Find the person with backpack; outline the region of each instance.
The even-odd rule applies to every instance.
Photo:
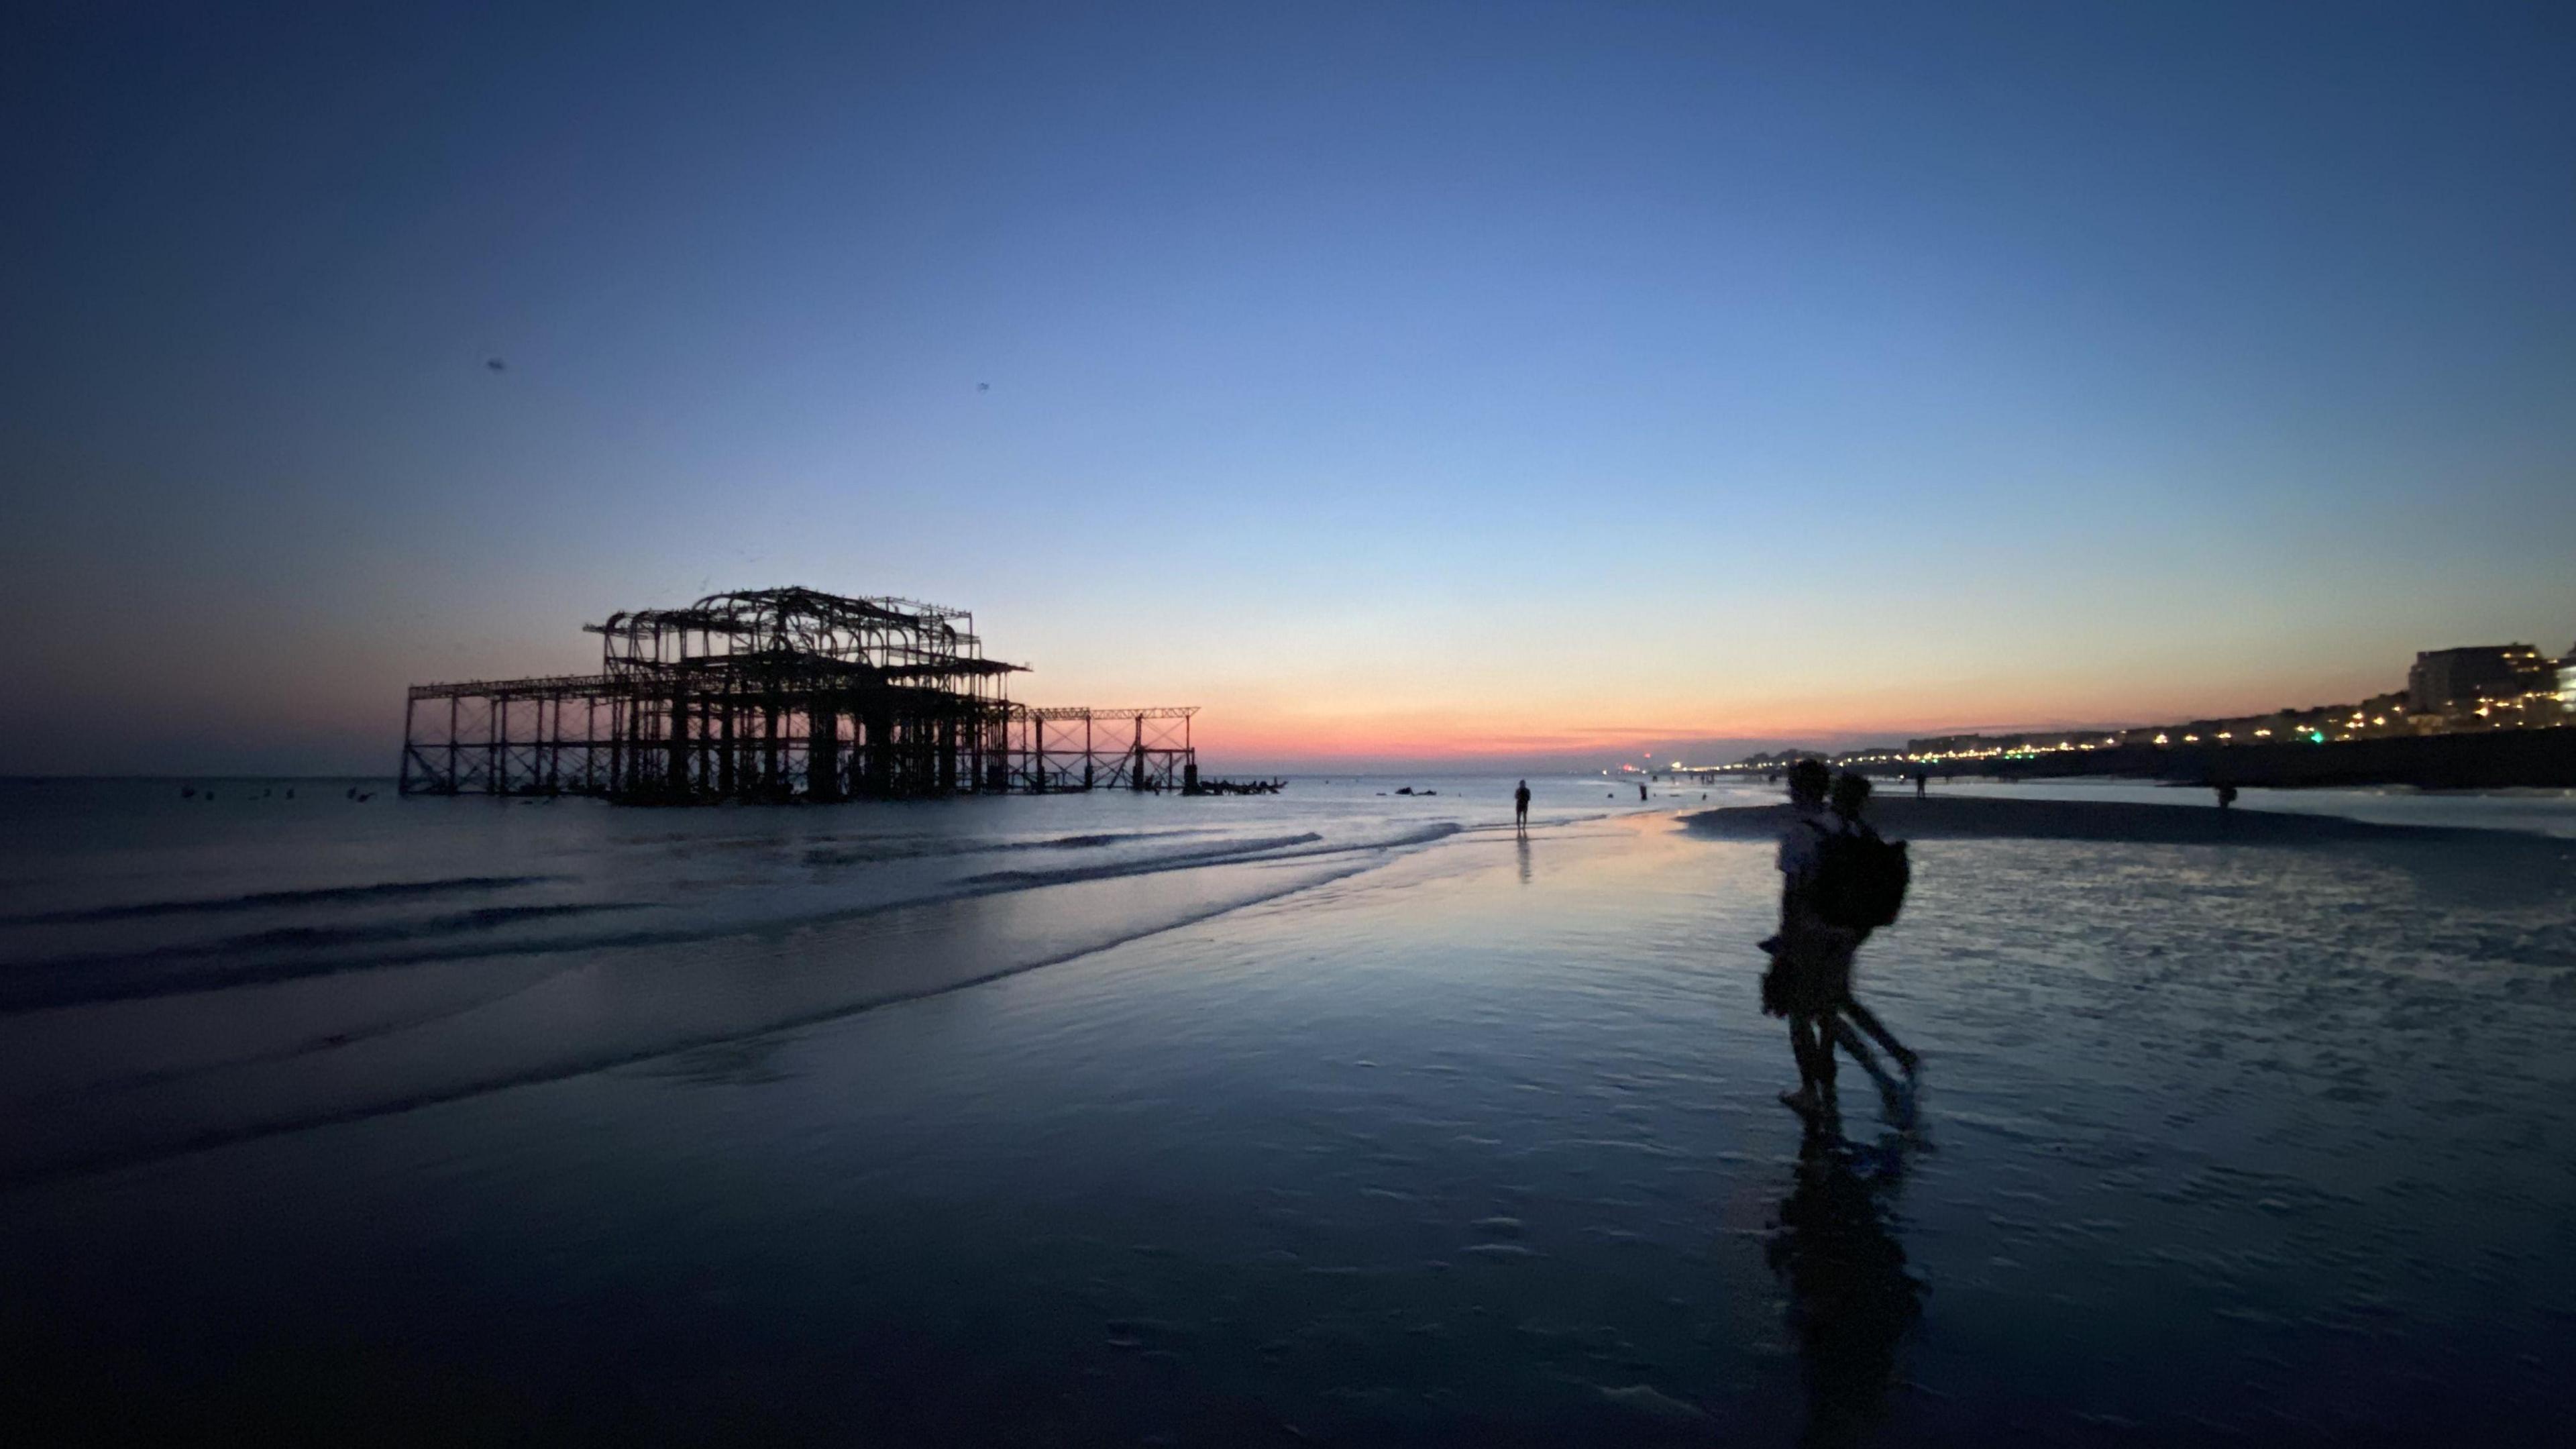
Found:
[[[1847,771],[1835,781],[1831,794],[1831,809],[1847,842],[1839,848],[1853,855],[1853,872],[1876,879],[1854,883],[1850,892],[1872,894],[1873,900],[1851,900],[1850,918],[1875,923],[1859,926],[1861,942],[1879,925],[1893,921],[1911,874],[1903,843],[1888,844],[1861,818],[1873,787],[1866,777]],[[1848,1021],[1835,1022],[1835,1038],[1875,1077],[1884,1077],[1850,1028],[1855,1024],[1887,1051],[1910,1081],[1919,1069],[1919,1058],[1853,995],[1847,968],[1837,1014]]]
[[[1894,920],[1910,875],[1903,844],[1884,842],[1857,819],[1858,799],[1848,816],[1826,808],[1833,777],[1821,761],[1806,758],[1792,765],[1788,780],[1793,817],[1781,838],[1777,863],[1783,877],[1779,933],[1760,944],[1773,958],[1761,984],[1765,1013],[1786,1017],[1801,1079],[1798,1091],[1781,1093],[1782,1102],[1814,1123],[1835,1111],[1835,1046],[1839,1042],[1867,1067],[1876,1065],[1844,1019],[1848,1009],[1876,1022],[1850,998],[1850,974],[1856,950],[1869,931]]]
[[[1859,934],[1827,924],[1819,911],[1825,841],[1840,831],[1825,805],[1831,776],[1820,760],[1800,759],[1788,769],[1788,785],[1792,817],[1780,840],[1777,863],[1783,879],[1778,933],[1761,944],[1772,959],[1761,983],[1764,1012],[1785,1017],[1801,1082],[1796,1091],[1780,1093],[1781,1102],[1812,1122],[1833,1111],[1836,1069],[1831,1031]]]

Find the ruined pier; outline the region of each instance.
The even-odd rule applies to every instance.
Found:
[[[684,608],[619,613],[583,628],[602,637],[602,670],[594,674],[415,685],[409,690],[399,780],[402,794],[591,795],[627,803],[814,802],[1103,789],[1198,792],[1191,707],[1028,706],[1008,699],[1008,678],[1028,668],[985,658],[969,612],[900,598],[837,596],[799,587],[712,595]]]

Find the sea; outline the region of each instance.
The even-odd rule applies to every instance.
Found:
[[[1778,891],[1771,849],[1691,818],[1772,801],[1766,786],[1535,777],[1531,829],[1512,828],[1509,777],[1296,777],[1279,796],[1068,795],[805,807],[622,808],[582,799],[400,798],[381,780],[0,780],[0,1421],[41,1427],[29,1441],[998,1444],[1996,1444],[2560,1442],[2576,1394],[2576,794],[2246,791],[2236,810],[2334,823],[2235,839],[2042,839],[1999,824],[1917,841],[1906,913],[1862,951],[1858,991],[1925,1059],[1918,1083],[1881,1092],[1846,1067],[1840,1123],[1812,1132],[1776,1100],[1795,1070],[1755,988]],[[1935,784],[1934,796],[2210,808],[2208,794],[2130,782]]]

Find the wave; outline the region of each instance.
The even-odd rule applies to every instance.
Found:
[[[313,952],[368,945],[433,940],[495,930],[522,923],[653,908],[636,902],[485,907],[416,921],[361,926],[276,928],[205,943],[159,947],[138,951],[58,957],[16,965],[0,976],[0,1014],[336,973],[374,963],[309,962],[263,961],[204,971],[187,972],[187,964],[258,952]],[[397,959],[422,960],[493,954],[489,948],[450,950]],[[74,975],[73,981],[46,979]]]
[[[1018,889],[1143,874],[1208,865],[1300,860],[1340,854],[1391,850],[1435,843],[1469,828],[1453,822],[1442,822],[1379,839],[1332,842],[1315,833],[1224,842],[1201,850],[1169,853],[1145,858],[1044,871],[993,871],[968,878],[971,883]],[[1308,844],[1317,848],[1304,850],[1290,848]]]
[[[1222,841],[1200,849],[1165,853],[1147,857],[1051,870],[987,872],[966,878],[969,886],[998,886],[1023,888],[1153,872],[1229,862],[1305,844],[1318,843],[1324,838],[1312,831],[1295,835]],[[1365,847],[1347,846],[1338,848],[1353,849]]]
[[[835,924],[925,905],[1084,882],[1226,865],[1282,862],[1427,845],[1461,832],[1462,825],[1446,821],[1378,839],[1331,844],[1315,833],[1225,841],[1198,849],[1047,871],[1000,871],[969,877],[954,889],[851,907],[750,920],[732,919],[692,926],[511,940],[409,944],[510,923],[498,913],[518,908],[530,919],[634,906],[493,908],[408,926],[354,928],[337,940],[332,931],[288,928],[205,945],[119,955],[95,954],[25,963],[0,974],[0,1015],[276,983],[306,978],[457,960],[672,945]],[[386,944],[399,948],[359,954],[348,947]]]
[[[1103,847],[1137,841],[1202,836],[1221,833],[1213,828],[1079,834],[1038,841],[1009,843],[1004,849],[1066,849]]]
[[[267,949],[315,950],[378,942],[396,942],[492,930],[519,923],[655,908],[643,903],[562,903],[538,905],[485,907],[428,918],[424,921],[361,926],[285,927],[242,935],[207,944],[166,948],[149,953],[158,958],[225,955],[241,951]]]
[[[185,898],[78,909],[0,916],[0,925],[45,925],[95,923],[186,913],[216,913],[410,899],[446,894],[507,889],[564,879],[556,875],[458,877],[423,881],[388,881],[354,886],[259,892],[219,898]]]
[[[1383,840],[1355,842],[1351,848],[1390,849],[1435,843],[1470,828],[1457,822],[1444,822],[1401,833]],[[1500,824],[1482,828],[1498,831],[1504,828]]]
[[[1104,848],[1141,841],[1212,834],[1207,830],[1168,830],[1084,834],[1029,841],[975,841],[938,837],[878,838],[854,845],[816,845],[804,851],[803,860],[809,865],[854,864],[896,860],[925,859],[1031,850],[1062,850]]]

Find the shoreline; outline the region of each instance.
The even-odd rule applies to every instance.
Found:
[[[2459,841],[2488,844],[2507,839],[2559,845],[2553,838],[2510,829],[2374,823],[2330,815],[2155,802],[2002,799],[1989,796],[1941,795],[1918,799],[1891,792],[1871,799],[1867,819],[1890,839],[2031,839],[2180,844],[2303,845],[2334,843]],[[1792,817],[1786,803],[1696,810],[1678,817],[1690,834],[1717,839],[1774,840]]]
[[[2285,742],[2151,745],[2129,744],[2085,750],[2064,749],[2014,757],[1912,761],[1904,769],[1925,769],[1937,775],[2018,780],[2106,777],[2206,786],[2218,784],[2285,789],[2399,785],[2441,791],[2576,788],[2576,724],[2422,736],[2394,736],[2314,744]]]

